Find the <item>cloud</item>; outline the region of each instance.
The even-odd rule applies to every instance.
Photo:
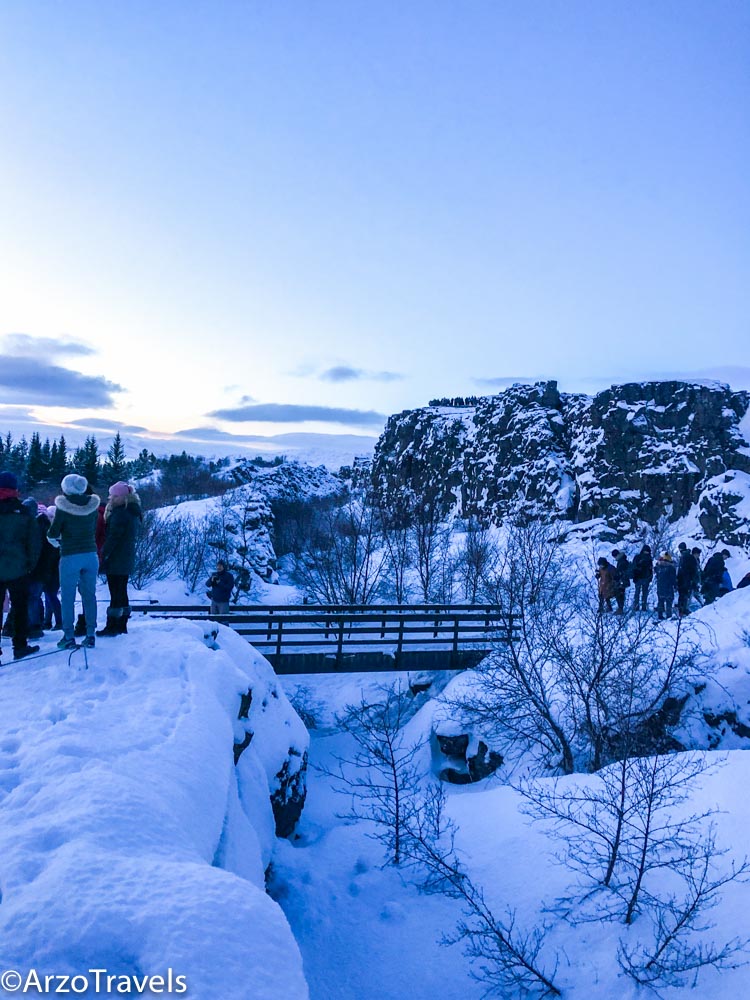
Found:
[[[386,422],[386,415],[373,411],[310,405],[267,403],[214,410],[207,416],[234,422],[259,422],[280,423],[321,422],[365,426],[380,426]]]
[[[103,408],[112,405],[114,394],[124,391],[122,387],[100,376],[89,376],[48,363],[44,359],[0,354],[0,386],[6,401],[39,406],[57,406],[67,408]]]
[[[13,356],[32,357],[40,357],[82,356],[95,354],[95,350],[88,345],[73,340],[47,337],[35,337],[21,333],[7,334],[2,339],[2,347],[4,352]]]
[[[211,427],[195,427],[174,432],[171,436],[178,438],[185,438],[203,441],[230,441],[243,442],[249,439],[253,435],[240,434],[236,434]]]
[[[487,377],[475,377],[471,380],[477,385],[499,388],[509,387],[515,384],[533,384],[540,381],[547,381],[550,376],[539,375],[534,376],[509,376]]]
[[[344,365],[338,365],[321,372],[318,377],[322,380],[336,383],[355,380],[369,380],[383,382],[390,382],[404,379],[403,375],[395,372],[387,371],[371,371]]]
[[[147,428],[137,425],[124,424],[118,421],[105,418],[83,418],[71,421],[70,424],[78,427],[108,431],[119,431],[127,433],[138,433],[147,432]]]

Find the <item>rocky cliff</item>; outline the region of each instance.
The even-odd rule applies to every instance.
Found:
[[[556,381],[516,385],[497,395],[459,401],[472,405],[435,405],[391,416],[376,447],[372,472],[375,491],[383,503],[394,503],[404,491],[437,503],[447,512],[497,523],[518,509],[577,524],[589,523],[602,534],[622,535],[637,529],[640,522],[655,524],[665,515],[672,522],[694,513],[707,537],[739,545],[750,544],[750,450],[747,439],[750,392],[734,392],[725,384],[660,381],[619,385],[593,396],[559,393]]]

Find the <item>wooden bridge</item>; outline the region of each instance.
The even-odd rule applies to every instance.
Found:
[[[377,671],[399,671],[463,669],[476,665],[496,643],[509,641],[517,627],[516,619],[496,605],[463,604],[459,605],[263,605],[231,606],[228,615],[212,616],[204,605],[136,605],[132,611],[155,617],[183,617],[198,621],[216,621],[229,626],[264,654],[278,674],[345,673]]]

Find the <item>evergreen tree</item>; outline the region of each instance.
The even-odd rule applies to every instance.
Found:
[[[28,451],[26,471],[26,482],[29,487],[37,485],[46,479],[48,470],[43,460],[41,439],[38,432],[33,432]]]
[[[105,477],[113,483],[121,480],[125,478],[127,470],[127,463],[124,446],[118,430],[107,452],[106,462],[104,467]]]
[[[51,475],[58,481],[64,477],[68,470],[68,464],[67,445],[63,434],[61,435],[57,447],[57,455],[54,463],[51,462]]]
[[[78,447],[75,451],[72,464],[75,472],[85,477],[90,485],[93,486],[97,483],[100,469],[99,462],[99,454],[98,447],[95,436],[92,435],[87,437],[82,447]]]

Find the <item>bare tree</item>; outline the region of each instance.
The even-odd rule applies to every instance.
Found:
[[[320,603],[341,604],[367,604],[373,602],[382,584],[387,565],[386,554],[379,528],[377,514],[368,506],[358,501],[352,501],[344,507],[323,512],[317,536],[298,563],[298,578],[308,594]]]
[[[378,510],[384,546],[387,554],[387,579],[396,600],[399,604],[407,602],[410,594],[409,572],[413,566],[415,557],[412,526],[413,506],[409,496],[400,495],[387,508],[381,504]]]
[[[469,603],[477,603],[491,579],[499,556],[498,548],[491,528],[472,517],[467,522],[461,550],[458,557],[458,570],[462,580],[465,601]]]
[[[508,996],[511,991],[541,997],[562,995],[554,981],[557,965],[550,971],[544,967],[541,956],[547,928],[538,926],[527,932],[518,927],[515,911],[510,906],[502,917],[493,912],[481,887],[475,884],[464,870],[455,847],[455,826],[435,818],[442,816],[443,791],[438,789],[418,803],[407,821],[403,852],[405,863],[416,871],[422,890],[429,893],[439,893],[458,901],[464,911],[455,933],[444,938],[443,944],[463,943],[465,955],[473,962],[471,976],[487,987],[487,995]]]
[[[141,589],[151,582],[164,579],[170,575],[174,567],[174,556],[179,529],[178,525],[169,518],[161,517],[157,511],[149,510],[144,512],[142,529],[136,540],[134,571],[131,575],[131,581],[136,588]]]
[[[435,599],[435,580],[441,560],[445,554],[445,535],[448,530],[443,521],[442,509],[437,500],[426,500],[421,503],[415,502],[411,529],[415,556],[415,562],[422,600],[427,604]]]
[[[595,770],[622,756],[621,741],[639,734],[641,753],[660,748],[667,738],[655,723],[670,695],[683,696],[696,675],[700,657],[695,628],[681,624],[666,630],[647,617],[599,615],[595,597],[563,562],[560,551],[546,526],[537,523],[509,528],[490,592],[500,608],[498,625],[503,632],[492,653],[476,671],[474,684],[450,703],[465,723],[520,751],[532,751],[540,767],[568,774],[576,770]]]
[[[413,699],[407,686],[396,684],[378,689],[381,698],[370,702],[363,697],[357,705],[348,705],[344,714],[337,719],[339,726],[353,737],[355,749],[351,756],[337,756],[337,769],[322,769],[334,782],[335,789],[352,800],[346,819],[371,821],[376,828],[372,836],[384,845],[393,863],[399,865],[403,858],[403,845],[407,825],[414,811],[421,778],[414,760],[423,744],[406,742],[401,730],[413,711]]]

